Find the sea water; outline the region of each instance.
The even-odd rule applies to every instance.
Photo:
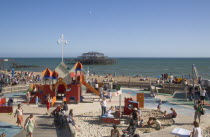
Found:
[[[210,79],[210,58],[117,58],[117,62],[116,64],[108,65],[84,65],[84,69],[86,70],[89,68],[90,72],[94,73],[94,72],[99,75],[112,74],[116,73],[116,75],[127,75],[132,76],[137,75],[145,77],[157,77],[164,73],[168,73],[169,75],[173,74],[175,76],[180,77],[183,75],[187,75],[192,74],[192,64],[195,64],[199,73],[202,77],[206,79]],[[9,61],[4,63],[4,68],[9,68],[13,62],[14,62],[21,65],[33,65],[38,67],[26,68],[16,69],[18,72],[18,70],[27,71],[33,71],[37,72],[42,71],[47,67],[53,70],[55,69],[57,65],[61,62],[61,58],[15,58],[15,60],[13,61]],[[69,68],[73,67],[73,64],[68,64]]]

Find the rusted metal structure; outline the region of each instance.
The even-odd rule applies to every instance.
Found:
[[[78,61],[82,63],[82,64],[89,65],[95,65],[100,64],[98,65],[102,64],[106,65],[107,64],[114,64],[116,63],[116,59],[113,59],[109,58],[102,53],[96,52],[87,52],[89,53],[84,53],[76,59],[66,59],[67,62],[72,63],[70,62],[74,63]]]

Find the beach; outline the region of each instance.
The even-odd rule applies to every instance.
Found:
[[[100,103],[97,99],[92,103],[68,104],[69,109],[74,109],[75,120],[76,124],[81,131],[76,131],[76,137],[106,137],[110,136],[110,132],[113,124],[107,124],[101,123],[100,118],[101,110]],[[184,129],[192,130],[192,126],[191,124],[193,120],[193,115],[189,116],[187,112],[188,110],[190,114],[193,109],[188,109],[191,107],[182,106],[186,108],[186,112],[182,114],[182,109],[178,111],[178,117],[175,119],[169,119],[163,120],[163,113],[156,111],[157,103],[149,104],[146,103],[144,109],[142,109],[142,117],[146,123],[149,117],[156,117],[160,119],[164,126],[159,130],[154,129],[153,127],[146,128],[137,128],[136,133],[137,133],[144,137],[154,137],[159,134],[163,137],[173,137],[170,133],[175,127],[186,128]],[[60,135],[57,135],[58,132],[57,129],[51,126],[52,122],[53,122],[51,117],[49,120],[49,116],[46,115],[46,106],[41,104],[38,106],[34,104],[27,105],[22,103],[22,107],[24,111],[24,120],[31,112],[35,115],[38,127],[35,127],[34,133],[34,137],[40,137],[44,132],[50,131],[49,135],[52,137],[54,136],[50,133],[56,133],[55,137],[58,136],[62,137],[64,134],[68,134],[66,128],[59,131]],[[12,124],[12,125],[16,125],[16,119],[13,114],[11,115],[0,113],[0,121]],[[209,121],[203,119],[208,119],[210,116],[207,112],[206,115],[202,116],[201,128],[204,130],[209,125]],[[113,106],[119,106],[119,96],[113,97],[113,98],[111,103],[107,102],[107,109]],[[18,103],[25,100],[25,96],[16,96],[15,101],[15,105],[13,111],[16,109]],[[128,128],[128,121],[124,121],[119,125],[119,130],[122,135],[122,130]],[[122,105],[124,105],[123,97],[132,97],[135,101],[135,96],[130,94],[124,93],[122,95]],[[157,98],[158,101],[158,98],[164,101],[167,101],[168,96],[160,95]],[[85,98],[94,98],[96,95],[84,93]],[[26,133],[23,129],[14,137],[20,137]],[[138,93],[140,89],[126,88],[122,90],[132,90]],[[165,109],[169,110],[169,107],[163,107],[162,110],[163,112]],[[41,124],[43,120],[47,120],[45,124]],[[55,106],[49,110],[51,111],[55,109]],[[180,104],[174,104],[176,105],[181,107]],[[45,136],[48,137],[48,135]]]

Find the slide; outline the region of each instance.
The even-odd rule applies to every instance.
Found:
[[[81,83],[94,93],[99,96],[100,94],[100,92],[91,86],[87,83],[86,83],[84,79],[84,75],[82,75],[80,81]]]

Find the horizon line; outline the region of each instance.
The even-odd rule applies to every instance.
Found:
[[[107,57],[110,58],[210,58],[210,57]],[[31,56],[33,57],[0,57],[0,59],[14,58],[62,58],[60,57],[35,57]],[[64,57],[64,59],[67,58],[79,58],[77,57]]]

